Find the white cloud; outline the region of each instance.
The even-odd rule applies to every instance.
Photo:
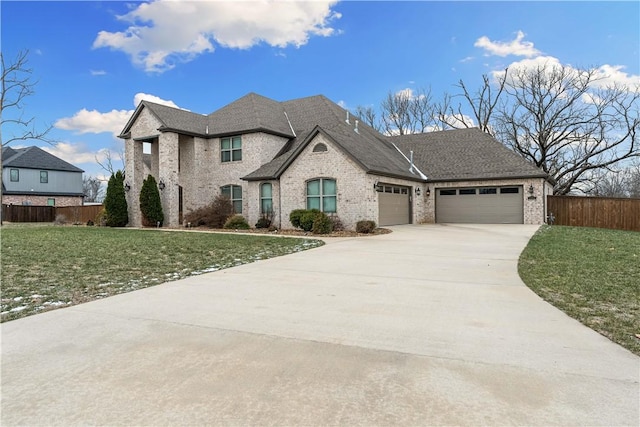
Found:
[[[99,76],[106,75],[107,73],[106,71],[102,70],[90,70],[91,75],[94,76]]]
[[[637,90],[640,85],[640,75],[634,75],[624,72],[624,66],[614,66],[606,64],[596,68],[592,87],[600,87],[602,88],[616,84],[626,85],[630,90]],[[511,63],[508,67],[511,78],[516,70],[539,69],[546,69],[549,73],[555,68],[564,67],[567,71],[577,73],[581,71],[567,64],[562,64],[559,59],[551,56],[537,56],[539,57],[525,59]],[[498,70],[493,72],[494,79],[504,74],[504,70]]]
[[[125,110],[114,110],[103,113],[96,110],[88,110],[83,108],[71,117],[61,118],[54,123],[54,126],[59,129],[72,131],[79,134],[92,133],[97,133],[110,132],[117,135],[124,127],[133,111]]]
[[[107,132],[111,132],[116,138],[120,133],[135,110],[114,110],[107,112],[102,112],[95,110],[88,110],[83,108],[72,116],[59,119],[53,124],[56,128],[64,130],[72,131],[78,134],[93,133],[97,134]],[[154,95],[142,93],[135,93],[133,100],[134,107],[144,100],[176,108],[180,108],[172,100],[165,100]]]
[[[479,47],[485,50],[485,56],[497,55],[498,56],[504,57],[512,55],[519,56],[532,57],[540,54],[540,51],[534,48],[534,44],[531,42],[523,41],[525,35],[522,31],[518,31],[514,40],[508,42],[492,41],[486,36],[480,37],[474,44],[474,46]]]
[[[595,84],[599,86],[604,86],[612,84],[622,84],[632,88],[640,85],[640,75],[632,75],[623,71],[626,67],[619,65],[610,65],[606,64],[599,67],[596,72],[596,76],[599,80]]]
[[[134,97],[133,103],[136,108],[142,100],[143,100],[171,107],[182,109],[176,104],[170,100],[165,100],[161,98],[154,95],[143,93],[137,93]]]
[[[341,18],[340,14],[331,10],[337,0],[291,1],[181,1],[157,0],[149,3],[143,3],[118,19],[130,24],[126,30],[119,32],[100,31],[93,44],[94,48],[106,47],[127,53],[135,64],[142,67],[148,72],[163,72],[172,68],[179,62],[188,62],[201,54],[213,52],[216,45],[228,48],[246,49],[261,43],[281,48],[291,45],[299,47],[307,43],[311,36],[328,36],[339,33],[329,25],[333,20]]]

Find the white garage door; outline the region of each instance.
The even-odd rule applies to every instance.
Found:
[[[392,225],[407,224],[411,222],[410,215],[410,208],[409,189],[408,187],[380,184],[378,187],[379,213],[379,226]]]
[[[523,223],[523,190],[521,186],[507,186],[509,187],[442,188],[436,190],[436,223]]]

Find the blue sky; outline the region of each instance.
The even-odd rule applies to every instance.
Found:
[[[162,102],[199,113],[209,113],[252,91],[279,101],[321,94],[353,111],[357,105],[377,106],[387,93],[431,87],[434,98],[440,99],[445,92],[456,93],[455,84],[461,79],[472,89],[479,85],[483,75],[515,65],[549,61],[576,67],[597,67],[608,80],[640,85],[640,2],[454,2],[312,1],[303,3],[254,1],[155,1],[151,2],[89,1],[1,1],[1,48],[7,62],[23,49],[29,49],[29,64],[38,83],[35,94],[27,99],[24,113],[41,124],[54,124],[51,136],[59,141],[54,147],[34,141],[24,145],[39,145],[96,177],[104,174],[94,158],[104,159],[106,149],[112,153],[115,167],[120,167],[117,153],[122,151],[122,141],[115,138],[141,98]],[[4,140],[14,130],[2,128]]]

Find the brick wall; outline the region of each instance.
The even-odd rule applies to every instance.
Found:
[[[337,190],[337,214],[346,228],[355,229],[355,224],[358,220],[377,218],[377,195],[373,189],[374,178],[368,175],[339,149],[321,134],[318,134],[302,152],[289,168],[284,172],[280,179],[281,201],[281,227],[286,228],[292,228],[288,216],[293,209],[306,209],[306,181],[317,178],[331,178],[336,180]],[[327,147],[327,151],[319,152],[313,152],[313,147],[318,143],[324,143]]]
[[[56,207],[79,206],[83,206],[83,197],[79,196],[42,196],[20,195],[3,195],[2,200],[3,204],[22,205],[26,202],[33,206],[47,206],[50,198],[54,198]]]

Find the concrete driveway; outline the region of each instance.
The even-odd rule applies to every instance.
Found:
[[[191,278],[2,324],[1,425],[443,425],[639,425],[639,358],[549,306],[523,285],[516,272],[517,257],[537,227],[506,225],[394,226],[391,234],[373,237],[336,239],[321,248]]]

